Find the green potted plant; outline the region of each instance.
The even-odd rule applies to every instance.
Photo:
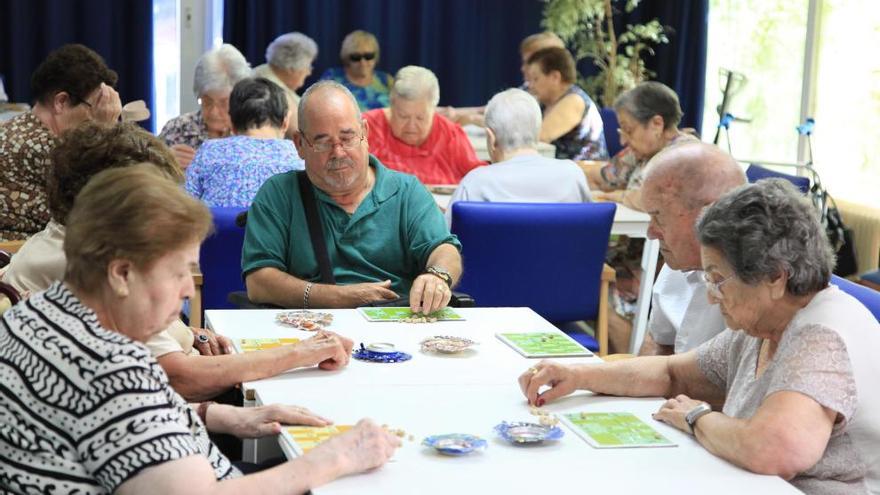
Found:
[[[644,24],[628,24],[623,32],[617,33],[614,26],[614,14],[621,12],[614,7],[623,2],[624,12],[629,13],[635,9],[640,0],[545,0],[546,4],[543,13],[542,27],[555,33],[566,42],[577,62],[588,57],[600,71],[597,75],[585,78],[581,75],[579,84],[605,107],[611,106],[618,94],[653,76],[653,72],[648,70],[643,59],[644,54],[654,55],[653,46],[668,42],[667,29],[655,18]]]

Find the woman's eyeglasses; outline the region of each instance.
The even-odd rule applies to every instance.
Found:
[[[712,281],[709,277],[708,273],[703,272],[703,278],[706,284],[707,290],[708,293],[717,299],[723,299],[723,294],[721,291],[721,286],[735,276],[735,274],[732,274],[717,282]]]
[[[376,56],[376,52],[368,52],[366,53],[351,53],[348,57],[351,62],[360,62],[361,60],[365,60],[369,61],[373,60]]]

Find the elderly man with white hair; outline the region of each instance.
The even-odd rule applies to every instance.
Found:
[[[229,98],[235,84],[251,75],[251,69],[246,59],[233,45],[224,44],[203,54],[198,61],[195,69],[193,90],[200,106],[198,111],[183,114],[168,121],[163,128],[159,136],[170,147],[181,167],[186,169],[194,157],[196,152],[203,142],[209,139],[228,137],[232,131],[232,124],[229,113]]]
[[[414,175],[424,184],[456,184],[471,170],[485,163],[478,158],[463,129],[458,125],[436,112],[440,96],[439,83],[434,73],[424,67],[408,66],[398,70],[391,92],[390,108],[372,110],[363,114],[369,128],[369,151],[390,168]]]
[[[745,177],[741,167],[731,156],[714,145],[697,142],[686,142],[669,146],[653,157],[647,166],[641,192],[643,206],[651,218],[647,234],[649,238],[658,240],[665,263],[654,285],[648,330],[639,355],[667,355],[686,352],[699,346],[724,330],[725,326],[723,315],[718,306],[711,304],[707,296],[707,285],[701,265],[700,246],[694,226],[704,208],[714,203],[727,192],[745,183]],[[615,339],[613,332],[610,336],[613,343]]]
[[[294,132],[298,129],[296,108],[299,102],[299,98],[296,91],[302,87],[306,79],[312,72],[312,64],[318,53],[318,47],[314,40],[304,34],[297,32],[291,32],[279,36],[268,45],[266,52],[266,63],[254,68],[253,77],[263,77],[273,82],[286,91],[288,101],[290,122],[289,129]]]
[[[535,98],[522,89],[509,89],[493,96],[486,107],[485,120],[487,131],[487,145],[493,165],[476,169],[467,174],[454,193],[446,213],[447,222],[451,224],[451,205],[457,201],[469,201],[551,203],[590,202],[590,191],[582,170],[573,161],[543,157],[537,152],[538,138],[542,124],[541,110]]]

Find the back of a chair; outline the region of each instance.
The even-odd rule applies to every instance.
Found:
[[[786,179],[794,185],[805,194],[809,193],[811,186],[810,178],[782,173],[753,163],[746,170],[746,175],[749,182],[753,183],[759,180],[769,178],[777,178]]]
[[[603,129],[609,156],[613,157],[615,155],[623,148],[621,144],[618,130],[619,126],[618,120],[614,109],[606,107],[600,109],[600,113],[603,123]]]
[[[241,275],[241,254],[245,229],[235,224],[236,217],[245,209],[239,208],[227,208],[215,207],[211,209],[216,231],[207,238],[201,246],[200,255],[200,265],[203,277],[202,300],[202,308],[207,309],[232,309],[236,307],[227,301],[227,296],[230,292],[244,290],[244,285]]]
[[[833,274],[831,282],[843,291],[857,299],[873,314],[876,319],[880,322],[880,292],[874,290],[870,288],[860,285]]]
[[[479,307],[528,306],[551,322],[564,322],[596,318],[598,314],[600,279],[616,207],[613,203],[530,204],[520,203],[456,202],[453,206],[453,232],[458,235],[463,247],[464,274],[458,289],[472,296]]]

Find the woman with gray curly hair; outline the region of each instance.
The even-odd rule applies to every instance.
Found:
[[[266,52],[266,63],[257,67],[253,71],[253,77],[261,77],[269,80],[284,89],[288,100],[290,123],[290,130],[294,132],[298,129],[296,108],[300,99],[296,92],[304,85],[305,80],[312,72],[312,64],[318,53],[318,47],[314,40],[304,34],[297,32],[291,32],[279,36],[268,45]]]
[[[207,52],[200,57],[195,69],[193,90],[200,106],[198,111],[183,114],[168,121],[159,135],[172,150],[182,169],[188,167],[202,143],[209,139],[226,137],[231,134],[232,126],[229,114],[229,100],[232,89],[237,82],[251,75],[251,70],[246,58],[233,46],[226,43],[221,46]]]
[[[875,350],[880,349],[880,323],[856,300],[829,283],[835,259],[813,206],[789,183],[775,178],[734,189],[704,211],[696,226],[710,301],[720,307],[728,329],[693,351],[672,356],[638,358],[599,365],[564,365],[545,360],[519,377],[519,383],[529,402],[539,406],[581,388],[608,395],[669,397],[653,418],[692,434],[710,452],[750,471],[781,476],[806,493],[878,493],[880,489],[880,389],[875,385],[880,369]]]

